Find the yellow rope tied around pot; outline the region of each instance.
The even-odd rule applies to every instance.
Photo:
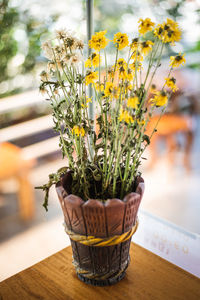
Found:
[[[131,238],[132,235],[136,232],[138,225],[138,220],[136,220],[136,222],[132,229],[120,235],[116,235],[111,237],[105,237],[101,238],[93,236],[88,236],[82,235],[75,233],[68,229],[65,223],[64,224],[65,230],[71,239],[77,242],[84,244],[84,245],[97,247],[110,246],[116,245],[124,242]]]
[[[103,280],[109,279],[111,276],[113,280],[119,276],[120,276],[121,273],[125,271],[129,264],[130,259],[128,257],[128,260],[124,262],[124,263],[118,271],[119,272],[113,271],[108,272],[110,273],[100,274],[95,274],[87,270],[81,269],[79,265],[74,259],[73,264],[75,268],[77,273],[83,275],[85,277],[90,279]],[[114,273],[114,277],[113,275]]]

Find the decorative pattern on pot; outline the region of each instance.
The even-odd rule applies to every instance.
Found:
[[[144,182],[142,178],[138,178],[136,192],[128,194],[123,200],[117,199],[110,199],[104,202],[99,201],[94,199],[90,199],[85,202],[79,197],[67,193],[67,187],[70,183],[70,177],[68,174],[57,184],[56,188],[64,215],[66,231],[70,237],[73,253],[73,261],[78,277],[85,282],[95,285],[109,285],[119,281],[124,277],[126,269],[129,263],[129,251],[132,234],[137,230],[137,214],[144,190]],[[102,246],[103,243],[107,245]]]

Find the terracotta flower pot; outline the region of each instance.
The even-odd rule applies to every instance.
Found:
[[[72,247],[74,263],[78,277],[83,281],[90,284],[101,286],[114,284],[122,279],[125,275],[125,271],[129,264],[129,252],[131,236],[137,228],[137,214],[144,190],[144,182],[142,178],[138,178],[136,186],[136,191],[127,195],[122,201],[119,199],[110,199],[104,202],[92,199],[85,202],[79,197],[69,193],[72,178],[68,172],[57,185],[56,188],[64,215],[66,230],[70,237]],[[87,244],[88,242],[87,237],[92,244],[92,246]],[[107,243],[109,245],[101,246],[103,245]]]

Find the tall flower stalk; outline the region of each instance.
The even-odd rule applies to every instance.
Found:
[[[106,31],[96,32],[89,42],[89,46],[93,49],[93,53],[84,61],[82,54],[84,46],[83,42],[64,30],[57,31],[55,39],[43,44],[44,53],[48,59],[47,70],[41,73],[41,80],[40,91],[47,96],[53,111],[54,129],[60,134],[60,145],[66,167],[51,175],[48,183],[41,187],[46,193],[44,206],[47,210],[49,187],[59,181],[62,175],[68,171],[71,171],[72,181],[71,192],[79,196],[86,201],[90,198],[97,199],[101,201],[115,197],[123,198],[129,192],[134,191],[134,182],[140,173],[139,169],[142,154],[150,142],[155,129],[148,136],[146,130],[151,117],[158,107],[162,107],[162,114],[164,113],[171,93],[177,90],[176,81],[171,75],[174,68],[185,63],[185,58],[181,53],[170,58],[170,70],[161,90],[154,89],[151,93],[152,97],[149,97],[149,92],[152,87],[155,74],[160,65],[163,51],[165,44],[169,43],[173,44],[180,39],[181,33],[177,23],[169,19],[162,24],[157,25],[148,18],[139,20],[138,36],[129,41],[128,37],[125,33],[117,32],[111,42],[106,36]],[[116,50],[114,64],[107,64],[106,49],[108,43],[112,43]],[[95,107],[95,120],[90,119],[87,104],[93,100]],[[94,90],[92,99],[87,97],[89,86]],[[146,39],[146,32],[152,32],[152,40]],[[127,61],[121,56],[127,50]]]

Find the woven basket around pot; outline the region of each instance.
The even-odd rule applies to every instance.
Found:
[[[97,200],[91,199],[85,202],[79,197],[66,192],[70,190],[71,180],[71,176],[68,172],[57,185],[56,188],[64,215],[66,230],[70,237],[72,247],[74,263],[78,277],[85,282],[94,285],[103,286],[113,284],[121,280],[124,276],[129,263],[129,251],[131,239],[130,232],[133,233],[137,228],[137,214],[144,190],[144,182],[142,178],[138,178],[136,186],[136,192],[128,194],[122,202],[120,199],[110,199],[103,203]],[[76,238],[85,237],[93,237],[103,241],[112,237],[117,238],[122,235],[127,239],[123,242],[109,246],[98,246],[98,243],[92,246],[83,244]]]

